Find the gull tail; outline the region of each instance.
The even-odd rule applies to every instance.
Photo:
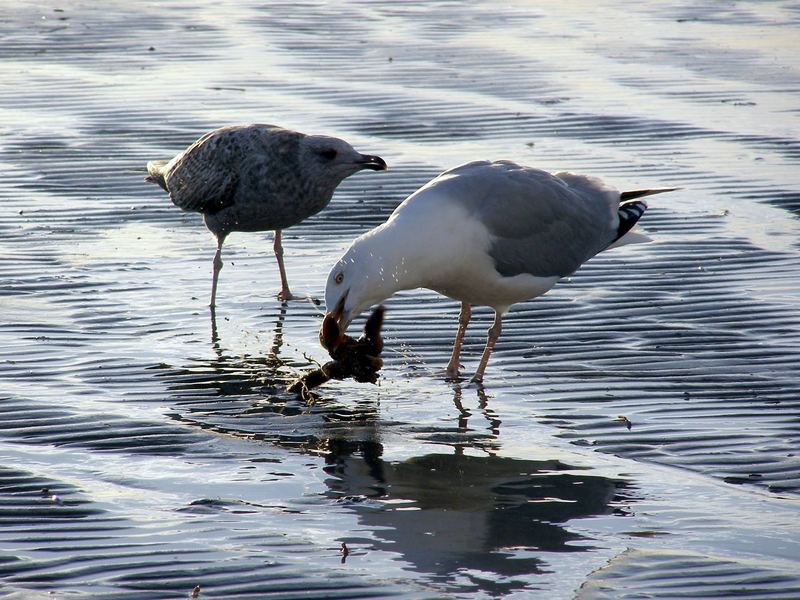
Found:
[[[640,218],[647,209],[647,205],[644,201],[635,199],[642,197],[676,190],[681,188],[653,188],[639,190],[627,191],[620,194],[620,203],[618,211],[619,223],[616,237],[606,249],[614,248],[620,246],[633,243],[640,243],[652,241],[649,237],[643,234],[631,231]]]
[[[148,176],[145,177],[145,181],[151,182],[157,184],[166,191],[168,191],[163,172],[163,168],[168,164],[168,161],[156,160],[158,161],[149,161],[147,164],[147,168]]]

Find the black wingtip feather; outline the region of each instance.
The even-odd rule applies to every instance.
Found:
[[[647,209],[647,204],[639,200],[634,200],[622,203],[618,208],[619,223],[617,235],[614,241],[618,240],[631,230]]]

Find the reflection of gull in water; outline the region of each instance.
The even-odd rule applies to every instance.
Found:
[[[351,428],[351,424],[362,426],[378,419],[377,405],[373,402],[355,403],[339,402],[335,399],[320,397],[315,404],[307,404],[286,391],[287,384],[298,376],[298,369],[307,368],[296,356],[297,349],[288,353],[283,332],[290,306],[284,303],[279,306],[272,330],[272,338],[267,354],[237,354],[226,349],[219,331],[214,310],[211,319],[211,338],[212,358],[194,358],[179,366],[159,365],[155,367],[160,378],[166,381],[175,409],[170,416],[184,423],[239,437],[265,439],[295,447],[299,443],[310,446],[324,446],[325,440]]]
[[[234,397],[238,400],[248,400],[248,407],[254,398],[261,397],[265,389],[282,389],[292,376],[286,366],[287,360],[280,355],[284,344],[283,329],[288,310],[286,303],[279,306],[272,333],[272,340],[267,355],[236,355],[226,349],[219,333],[215,312],[211,310],[211,348],[214,354],[213,358],[192,358],[185,366],[175,367],[159,366],[160,376],[169,381],[169,388],[181,403],[191,403],[193,399],[206,399],[205,404],[209,404],[208,399]]]
[[[287,312],[287,308],[285,304],[281,304],[278,314],[273,333],[273,340],[268,353],[266,357],[257,360],[257,364],[263,365],[264,369],[261,373],[264,380],[273,380],[278,379],[278,370],[285,364],[280,358],[280,352],[283,345],[283,328]],[[212,308],[210,312],[211,328],[211,335],[212,347],[217,357],[219,364],[235,362],[231,357],[226,356],[222,348],[221,341],[218,330],[216,315],[216,311]]]
[[[156,183],[169,193],[174,204],[185,210],[201,213],[207,228],[217,237],[217,249],[213,262],[213,274],[210,306],[214,308],[219,271],[222,267],[221,250],[225,239],[232,231],[275,231],[274,249],[278,263],[282,287],[279,298],[283,300],[292,299],[283,262],[281,231],[304,220],[323,209],[330,201],[336,187],[347,177],[363,169],[386,170],[386,164],[380,157],[359,154],[344,140],[325,136],[312,136],[270,125],[254,124],[247,126],[231,126],[209,132],[169,161],[152,161],[148,163],[149,181]]]
[[[504,578],[540,572],[549,552],[577,552],[589,549],[591,542],[565,526],[573,519],[624,512],[615,505],[633,500],[628,481],[595,475],[557,460],[525,460],[491,456],[480,457],[455,454],[428,454],[397,463],[381,460],[382,447],[377,443],[350,443],[341,441],[331,443],[328,465],[330,496],[348,503],[358,512],[359,521],[378,539],[372,544],[383,550],[399,553],[419,571],[445,577],[452,583],[459,574],[468,576],[471,569],[495,575],[472,581],[493,593],[504,593],[522,585]],[[352,545],[356,540],[343,540]]]
[[[452,379],[458,376],[460,351],[473,304],[491,306],[496,317],[473,381],[480,381],[501,331],[502,316],[511,305],[546,293],[561,278],[572,273],[593,256],[613,246],[640,241],[643,237],[630,231],[647,207],[637,198],[670,190],[651,189],[621,192],[594,178],[568,173],[552,174],[506,161],[469,163],[446,171],[406,199],[383,224],[358,238],[330,271],[325,296],[329,312],[344,304],[337,314],[345,327],[360,312],[400,290],[425,287],[462,302],[458,330],[447,372]]]

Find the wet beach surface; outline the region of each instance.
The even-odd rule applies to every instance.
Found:
[[[186,599],[199,584],[201,598],[551,598],[800,597],[800,247],[800,80],[798,3],[566,3],[559,5],[478,2],[204,3],[18,3],[0,8],[0,382],[0,598]],[[316,338],[324,309],[311,300],[281,304],[275,297],[280,286],[269,234],[232,234],[226,244],[215,318],[207,310],[213,240],[196,215],[183,213],[142,176],[146,160],[169,158],[204,132],[223,124],[256,121],[336,135],[388,160],[390,172],[357,174],[341,185],[328,209],[283,234],[292,291],[320,299],[328,269],[354,236],[381,222],[405,196],[444,169],[475,158],[508,158],[550,170],[572,170],[602,177],[622,189],[678,185],[684,190],[653,198],[640,225],[655,241],[602,254],[545,296],[512,308],[482,388],[445,383],[442,376],[456,328],[458,304],[428,292],[405,292],[387,302],[383,372],[377,385],[330,381],[307,403],[284,391],[289,381],[327,359]],[[491,318],[480,308],[465,341],[464,364],[475,369]]]

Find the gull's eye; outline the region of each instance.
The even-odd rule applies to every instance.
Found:
[[[337,151],[334,149],[326,149],[319,151],[319,155],[328,160],[333,160],[337,155]]]
[[[340,272],[336,274],[334,280],[336,284],[341,284],[344,278],[344,276],[343,272]]]

